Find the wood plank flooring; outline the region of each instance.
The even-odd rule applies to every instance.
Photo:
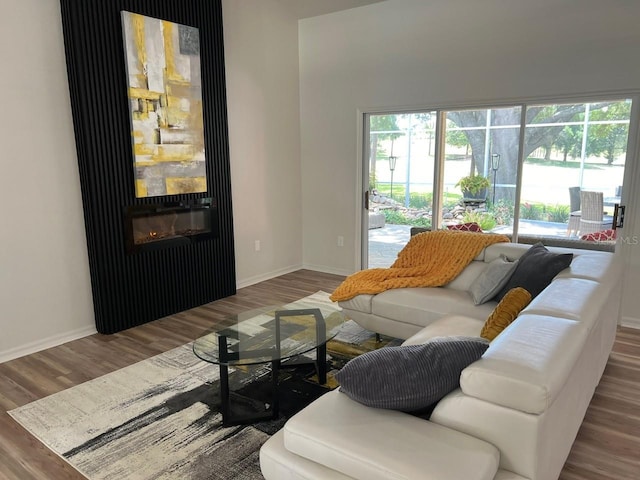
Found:
[[[8,362],[0,364],[0,480],[63,479],[81,479],[85,478],[44,446],[9,417],[7,411],[35,400],[84,382],[179,346],[201,336],[212,322],[221,320],[229,315],[264,305],[293,301],[320,290],[331,292],[345,277],[302,270],[241,289],[233,296],[112,335],[94,335]],[[640,476],[640,330],[620,328],[612,355],[561,476],[562,480],[593,479],[638,480]]]

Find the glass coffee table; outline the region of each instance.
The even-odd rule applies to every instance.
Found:
[[[193,343],[193,350],[196,356],[207,362],[219,365],[220,377],[220,404],[223,426],[252,423],[263,420],[277,418],[278,414],[278,374],[283,362],[316,350],[316,366],[319,385],[327,382],[326,343],[337,335],[347,319],[342,311],[326,307],[312,308],[295,308],[295,304],[270,306],[256,309],[233,316],[222,322]],[[233,411],[232,394],[229,389],[229,367],[236,367],[271,363],[271,390],[272,402],[261,405],[257,412],[241,412]]]

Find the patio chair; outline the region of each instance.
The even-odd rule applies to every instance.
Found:
[[[612,228],[613,221],[613,217],[609,215],[605,215],[603,209],[603,193],[591,191],[580,191],[581,203],[581,213],[579,227],[580,236]]]
[[[570,205],[570,215],[567,228],[567,236],[577,235],[580,225],[581,209],[580,187],[569,187]]]

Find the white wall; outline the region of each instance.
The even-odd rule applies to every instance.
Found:
[[[298,65],[298,19],[277,0],[223,0],[223,8],[232,187],[237,275],[239,287],[301,268],[302,262],[302,210],[301,206]],[[255,251],[255,240],[260,241],[260,251]]]
[[[82,205],[63,47],[60,7],[58,0],[10,0],[4,2],[0,22],[0,60],[3,66],[0,75],[1,108],[0,119],[0,203],[3,207],[0,226],[0,361],[22,354],[95,332]]]
[[[0,362],[95,332],[93,309],[80,188],[65,62],[59,0],[4,0],[0,22],[0,45],[2,109],[0,116],[0,201],[4,208],[0,225]],[[237,280],[240,287],[302,266],[298,69],[297,20],[275,0],[223,0],[226,60]],[[261,240],[261,252],[254,251],[254,240]]]
[[[499,0],[389,0],[365,7],[302,20],[299,27],[300,69],[303,226],[303,257],[305,266],[330,272],[350,273],[358,268],[360,204],[356,194],[360,183],[360,157],[358,115],[359,110],[435,107],[517,99],[568,96],[582,94],[640,91],[640,64],[637,60],[640,38],[637,20],[640,16],[640,2],[588,0],[549,0],[527,1]],[[628,263],[628,281],[640,278],[640,245],[626,245],[624,254]],[[629,323],[640,316],[640,298],[635,297],[628,283],[622,311]],[[640,196],[631,199],[625,235],[638,235]],[[337,247],[337,236],[345,236],[345,247]]]

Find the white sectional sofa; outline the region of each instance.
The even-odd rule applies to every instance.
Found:
[[[459,388],[440,399],[428,420],[402,412],[367,407],[352,400],[338,390],[325,394],[287,422],[284,428],[264,444],[260,457],[262,471],[267,480],[319,479],[438,479],[442,480],[507,479],[551,480],[558,478],[605,366],[615,338],[620,298],[621,267],[613,253],[550,247],[551,252],[575,254],[572,263],[551,282],[490,345],[482,357],[462,371]],[[485,321],[497,304],[493,301],[475,307],[468,290],[472,282],[491,262],[502,254],[512,259],[520,257],[531,245],[501,243],[486,247],[453,282],[444,287],[394,289],[375,295],[361,295],[340,304],[347,314],[366,329],[407,340],[403,344],[420,344],[435,336],[458,335],[478,336]]]

